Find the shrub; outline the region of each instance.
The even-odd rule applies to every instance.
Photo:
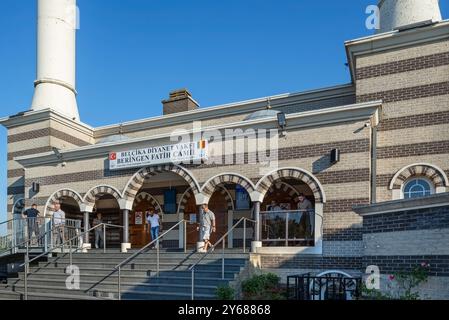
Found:
[[[285,298],[285,291],[279,286],[280,279],[277,275],[270,273],[266,274],[253,276],[242,283],[242,290],[244,299],[255,300],[281,300]]]
[[[222,300],[234,300],[235,298],[235,291],[232,287],[228,286],[221,286],[216,289],[216,293],[217,299]]]

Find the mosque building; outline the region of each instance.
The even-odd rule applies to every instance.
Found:
[[[30,110],[0,119],[8,134],[8,219],[12,218],[35,203],[47,219],[52,217],[55,203],[59,202],[68,219],[79,220],[83,226],[89,225],[99,211],[109,223],[124,227],[108,231],[109,244],[123,250],[142,247],[150,240],[144,222],[146,212],[151,208],[160,214],[165,231],[184,219],[189,221],[186,228],[178,227],[163,239],[162,248],[197,248],[201,243],[197,226],[203,204],[207,204],[216,216],[217,232],[212,235],[212,243],[232,229],[225,246],[230,249],[242,247],[244,238],[261,267],[283,274],[296,270],[343,270],[349,273],[364,272],[367,265],[378,265],[381,270],[393,270],[395,258],[407,263],[424,257],[437,268],[441,260],[449,265],[449,196],[449,21],[442,19],[438,1],[408,1],[380,0],[380,29],[373,35],[345,42],[351,82],[337,86],[260,98],[204,108],[187,89],[173,90],[162,103],[160,116],[97,127],[83,123],[78,111],[75,75],[75,28],[68,28],[64,13],[64,3],[76,0],[39,0],[37,56],[37,78]],[[420,212],[415,219],[426,216],[422,211],[429,212],[427,223],[413,225],[404,213]],[[449,285],[449,270],[432,270],[432,277]],[[233,227],[242,216],[253,220],[245,231],[242,226]],[[302,211],[301,195],[310,202],[309,210]],[[428,232],[421,239],[419,230]]]

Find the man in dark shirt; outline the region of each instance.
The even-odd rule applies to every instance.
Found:
[[[28,230],[28,239],[29,241],[32,237],[34,231],[35,234],[36,239],[39,239],[39,229],[38,220],[40,213],[37,209],[37,205],[33,204],[32,206],[23,213],[24,218],[28,219],[27,220]]]
[[[304,219],[303,225],[305,226],[305,232],[308,232],[307,237],[312,237],[314,230],[314,215],[313,206],[310,200],[309,200],[301,193],[298,198],[298,202],[297,206],[301,213],[301,222]]]

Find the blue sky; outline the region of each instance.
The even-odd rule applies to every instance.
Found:
[[[344,41],[372,34],[365,27],[365,8],[377,0],[343,1],[265,0],[229,0],[223,1],[201,0],[78,0],[81,18],[77,41],[77,79],[78,101],[81,120],[93,126],[104,125],[162,114],[161,100],[167,97],[170,90],[188,87],[196,100],[204,107],[264,96],[348,83],[350,79],[345,63]],[[0,118],[29,109],[35,80],[36,0],[0,0]],[[0,134],[0,220],[4,219],[6,207],[6,131],[2,127]],[[440,0],[444,18],[449,17],[449,0]]]

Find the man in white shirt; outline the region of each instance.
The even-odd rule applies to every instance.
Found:
[[[160,222],[160,217],[156,212],[155,214],[154,209],[150,208],[152,209],[148,209],[149,213],[146,218],[148,227],[150,228],[150,232],[152,241],[153,241],[159,237],[159,231],[161,231],[162,230]],[[153,248],[155,248],[159,246],[159,239],[156,244],[155,244]]]
[[[212,243],[210,241],[210,236],[212,232],[216,232],[216,223],[215,214],[209,209],[207,204],[203,204],[202,209],[201,229],[202,231],[202,239],[204,242],[204,252],[208,252],[208,246],[213,247]]]
[[[52,217],[53,221],[53,241],[56,246],[62,244],[64,241],[64,235],[65,217],[65,213],[62,209],[61,211],[60,203],[56,202],[54,205],[55,210]]]

